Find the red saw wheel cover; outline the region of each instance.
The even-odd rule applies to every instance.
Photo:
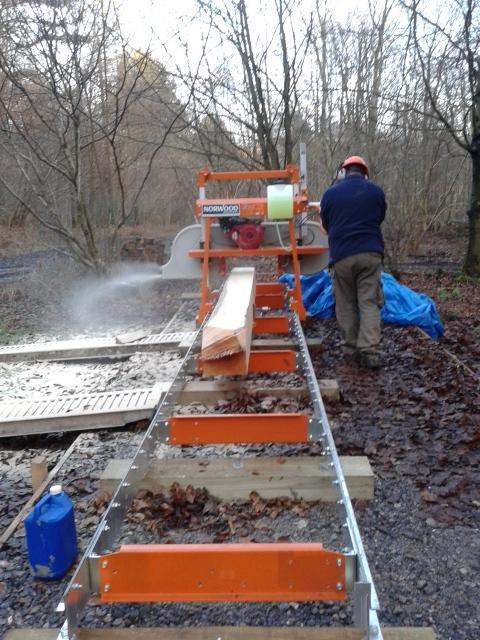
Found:
[[[233,226],[230,232],[230,238],[242,249],[255,249],[259,248],[263,241],[264,233],[264,229],[260,224],[248,223],[247,224],[237,225]]]

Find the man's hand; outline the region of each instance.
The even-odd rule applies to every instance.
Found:
[[[306,207],[307,211],[311,213],[315,213],[319,214],[320,212],[320,203],[318,202],[309,202]]]

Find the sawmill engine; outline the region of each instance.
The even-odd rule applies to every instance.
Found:
[[[223,232],[235,245],[244,250],[257,249],[261,246],[264,238],[264,228],[261,221],[245,218],[238,216],[230,217],[220,218],[219,223]]]

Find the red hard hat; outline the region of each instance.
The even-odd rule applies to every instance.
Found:
[[[369,172],[368,167],[365,161],[362,157],[358,156],[350,156],[342,163],[341,168],[345,168],[352,165],[357,165],[361,166],[367,176],[369,175]]]

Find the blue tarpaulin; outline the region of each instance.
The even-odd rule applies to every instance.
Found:
[[[405,325],[414,325],[419,327],[435,340],[444,334],[444,329],[437,312],[434,303],[427,295],[416,292],[405,286],[398,283],[392,275],[382,272],[381,277],[385,303],[381,310],[381,318],[384,322]],[[308,276],[301,276],[302,297],[305,308],[312,316],[322,319],[330,318],[334,316],[335,303],[331,278],[327,270]],[[285,274],[280,277],[280,281],[287,283],[289,287],[293,287],[293,274]]]

